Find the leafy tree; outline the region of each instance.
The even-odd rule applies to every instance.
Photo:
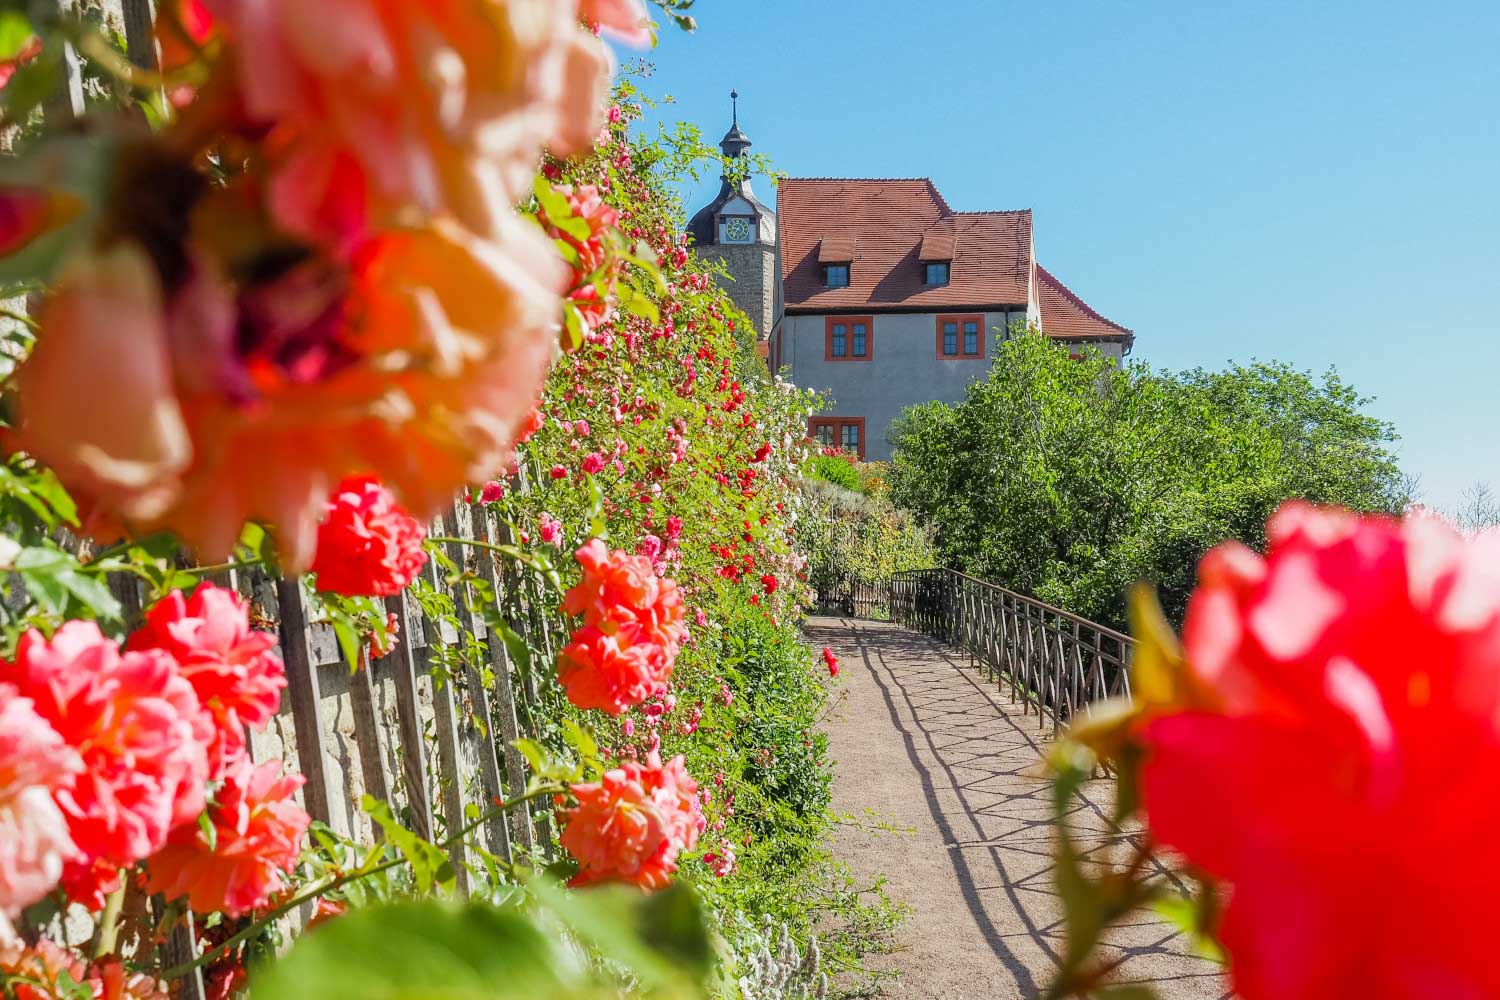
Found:
[[[1299,497],[1365,511],[1399,512],[1410,499],[1389,446],[1397,438],[1392,426],[1363,412],[1368,401],[1331,370],[1319,377],[1281,363],[1252,363],[1220,371],[1157,372],[1142,364],[1121,367],[1093,350],[1080,360],[1042,336],[1019,330],[1001,345],[988,378],[973,385],[959,404],[926,403],[908,409],[892,428],[891,497],[937,526],[940,551],[947,563],[1108,623],[1123,624],[1125,590],[1139,578],[1156,582],[1168,613],[1181,616],[1198,556],[1225,537],[1256,546],[1263,544],[1265,517],[1286,498]]]

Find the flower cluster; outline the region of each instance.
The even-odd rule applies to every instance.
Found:
[[[599,782],[575,784],[570,788],[578,804],[565,812],[561,844],[577,861],[580,869],[569,884],[584,885],[605,881],[622,881],[653,890],[668,885],[680,851],[693,849],[703,824],[697,783],[687,774],[682,756],[675,757],[664,766],[654,753],[643,762],[628,761],[604,774]]]
[[[540,230],[516,214],[544,148],[563,155],[590,148],[604,112],[609,60],[605,45],[579,22],[584,16],[622,37],[639,38],[645,13],[638,0],[461,0],[440,4],[355,0],[340,4],[336,27],[301,0],[204,0],[163,5],[162,40],[175,75],[201,82],[174,92],[182,114],[160,133],[123,116],[99,122],[99,143],[43,142],[36,173],[105,177],[106,182],[73,193],[91,209],[57,221],[70,250],[41,313],[38,343],[18,372],[15,444],[50,465],[82,503],[95,537],[169,529],[210,557],[228,553],[246,519],[275,525],[278,551],[289,571],[311,564],[324,497],[347,476],[375,475],[418,515],[432,514],[467,482],[483,482],[507,465],[552,356],[570,269]],[[611,217],[579,202],[594,224],[607,225]]]
[[[1233,542],[1205,556],[1184,626],[1185,665],[1171,695],[1144,706],[1138,729],[1146,757],[1141,774],[1144,812],[1156,838],[1232,889],[1220,930],[1237,994],[1251,1000],[1327,997],[1490,996],[1500,994],[1500,972],[1487,956],[1496,877],[1452,848],[1495,822],[1495,799],[1484,791],[1500,764],[1500,534],[1467,539],[1436,518],[1416,516],[1398,522],[1291,503],[1268,524],[1269,549],[1264,558]]]
[[[128,972],[119,958],[108,957],[87,965],[53,942],[44,939],[29,948],[17,942],[0,942],[0,980],[6,983],[7,993],[19,1000],[78,1000],[79,996],[105,1000],[167,1000],[169,994],[163,985],[145,974]]]
[[[600,329],[615,317],[617,280],[624,260],[611,251],[608,241],[619,220],[619,213],[604,201],[597,186],[587,185],[576,189],[570,185],[559,185],[541,202],[538,217],[573,269],[573,279],[567,295],[568,320],[566,326],[568,332],[578,334],[581,341],[598,343],[602,336]],[[559,217],[554,218],[548,209],[550,203]],[[567,208],[566,216],[559,210]]]
[[[681,640],[686,636],[682,604],[675,582],[657,577],[649,559],[619,551],[611,552],[600,539],[591,539],[574,554],[583,571],[582,579],[563,596],[562,611],[584,619],[558,657],[558,678],[572,703],[583,709],[599,709],[614,715],[650,696],[656,687],[670,676]]]
[[[290,797],[304,783],[301,775],[281,775],[281,763],[273,761],[257,766],[242,757],[225,776],[207,813],[207,830],[196,825],[178,827],[148,863],[148,891],[172,898],[186,897],[193,908],[202,912],[220,911],[234,918],[252,912],[285,887],[285,877],[295,865],[310,818]]]
[[[245,726],[264,727],[276,710],[285,677],[272,637],[249,630],[246,608],[237,595],[205,583],[189,598],[176,591],[149,611],[145,623],[121,649],[91,622],[67,621],[50,639],[35,630],[23,634],[12,661],[0,661],[0,819],[8,834],[0,843],[0,913],[12,915],[50,890],[61,879],[72,899],[96,909],[118,884],[120,871],[151,857],[153,869],[173,864],[152,858],[175,838],[196,833],[211,782],[220,783],[214,808],[221,810],[248,765]],[[305,821],[280,842],[257,841],[229,856],[233,838],[221,838],[207,865],[226,871],[253,862],[289,865],[299,850]],[[237,890],[233,900],[199,892],[192,902],[205,909],[254,908],[279,884],[265,878]],[[273,790],[262,783],[250,785],[231,807],[253,816]]]

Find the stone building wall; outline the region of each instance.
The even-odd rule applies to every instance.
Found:
[[[734,303],[752,319],[758,340],[765,339],[773,324],[773,310],[775,291],[775,247],[762,244],[745,245],[712,245],[698,248],[698,252],[706,259],[717,259],[724,263],[731,280],[723,282],[723,287]]]

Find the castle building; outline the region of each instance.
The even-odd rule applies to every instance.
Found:
[[[1133,348],[1134,332],[1095,311],[1034,259],[1031,211],[957,212],[950,207],[930,179],[791,178],[780,182],[774,218],[751,194],[748,181],[724,185],[718,198],[695,215],[689,229],[700,254],[724,259],[732,280],[727,292],[755,321],[772,370],[782,370],[799,386],[818,390],[830,403],[809,422],[809,436],[873,461],[890,458],[887,430],[905,407],[928,401],[958,402],[969,384],[986,376],[996,342],[1020,323],[1037,329],[1079,351],[1090,345],[1119,360]],[[739,128],[736,120],[721,149],[737,157],[750,145]]]

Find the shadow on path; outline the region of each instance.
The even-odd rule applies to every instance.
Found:
[[[804,629],[811,644],[831,647],[843,663],[844,704],[826,724],[836,760],[835,808],[862,821],[840,831],[839,846],[857,872],[865,876],[888,875],[892,893],[913,907],[899,950],[885,965],[901,970],[902,980],[885,994],[891,997],[1035,997],[1045,990],[1065,948],[1061,909],[1053,884],[1050,788],[1039,767],[1045,740],[1035,715],[1024,715],[950,648],[890,624],[815,617]],[[1121,961],[1118,982],[1149,983],[1161,998],[1216,998],[1228,996],[1216,965],[1187,955],[1184,939],[1171,927],[1146,914],[1110,935],[1100,956]],[[1109,784],[1094,781],[1070,810],[1069,820],[1084,849],[1085,865],[1098,869],[1113,864],[1122,838],[1108,830]],[[870,821],[912,833],[870,832]]]

